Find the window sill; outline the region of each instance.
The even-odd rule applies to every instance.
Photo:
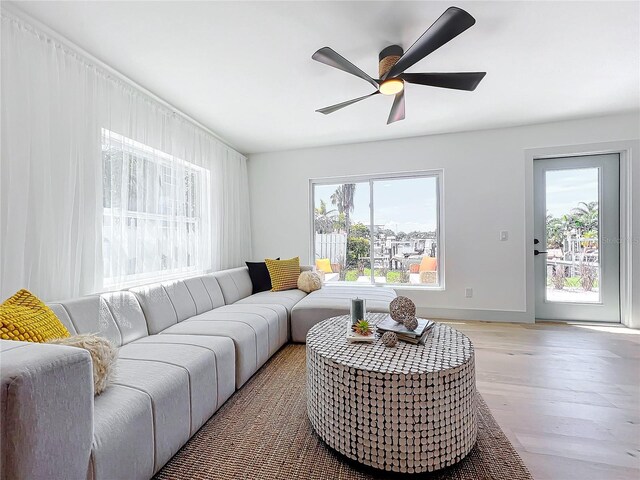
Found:
[[[400,290],[432,291],[445,291],[445,286],[430,286],[424,285],[426,286],[408,285],[396,284],[387,286]]]
[[[193,270],[178,273],[162,275],[152,275],[148,276],[142,275],[136,278],[131,278],[122,282],[104,282],[102,290],[104,292],[134,288],[152,284],[178,280],[182,280],[203,275],[209,272],[205,270]]]
[[[326,286],[333,286],[344,287],[355,286],[371,288],[390,288],[400,290],[429,291],[446,291],[444,286],[415,285],[395,284],[376,284],[353,282],[329,282],[327,283],[323,283],[323,287]]]

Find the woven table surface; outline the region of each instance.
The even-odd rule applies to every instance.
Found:
[[[375,333],[376,339],[373,343],[359,342],[349,343],[346,338],[347,326],[350,322],[350,315],[345,315],[328,319],[315,325],[307,334],[307,347],[311,348],[325,359],[349,368],[384,373],[412,374],[431,373],[458,367],[467,362],[473,355],[473,345],[467,336],[446,325],[437,323],[431,328],[424,345],[416,345],[399,340],[395,347],[385,347],[380,340],[380,333]],[[367,314],[367,320],[375,325],[385,319],[389,315],[382,313]]]

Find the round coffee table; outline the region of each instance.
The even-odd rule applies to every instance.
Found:
[[[475,444],[477,432],[475,371],[473,345],[465,335],[444,324],[434,324],[424,346],[399,341],[397,347],[387,348],[378,339],[373,343],[347,343],[346,329],[351,317],[341,316],[328,319],[314,326],[307,334],[307,406],[309,419],[316,432],[329,446],[353,460],[382,470],[407,473],[430,472],[455,464],[464,458]],[[375,324],[385,318],[387,314],[369,314],[366,318]]]

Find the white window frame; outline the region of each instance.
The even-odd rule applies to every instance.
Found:
[[[351,183],[360,183],[367,182],[369,186],[369,197],[370,201],[369,210],[370,217],[368,227],[370,231],[370,258],[374,258],[373,252],[374,244],[374,228],[373,230],[375,208],[374,204],[373,185],[375,181],[393,180],[429,177],[436,179],[437,223],[437,251],[436,256],[438,268],[438,285],[405,284],[401,283],[387,284],[375,283],[373,264],[371,270],[371,282],[366,284],[359,284],[359,286],[382,287],[404,290],[424,290],[445,291],[445,256],[444,219],[444,169],[430,169],[432,170],[409,171],[373,174],[314,178],[309,178],[309,215],[310,237],[310,249],[309,254],[310,264],[315,266],[315,224],[314,220],[315,204],[315,186]],[[354,282],[339,281],[331,284],[345,286],[353,286]]]
[[[172,174],[172,185],[173,183],[173,164],[180,164],[185,169],[197,172],[201,180],[201,185],[210,185],[210,173],[207,169],[168,154],[162,151],[109,130],[102,127],[101,138],[101,144],[103,145],[112,139],[133,150],[148,161],[155,162],[160,169],[161,175],[165,178],[165,167],[169,167]],[[128,288],[153,282],[193,277],[208,272],[208,268],[196,264],[189,267],[178,268],[126,275],[125,281],[117,281],[103,274],[102,282],[103,288],[109,289],[115,287]],[[144,212],[126,209],[125,217],[137,220],[149,220],[153,219],[170,223],[177,222],[201,227],[202,221],[201,217],[190,217],[186,215],[179,216]],[[113,226],[113,207],[106,207],[102,206],[103,223],[105,217],[110,217]],[[101,243],[105,240],[101,236]],[[200,191],[201,195],[206,193]]]

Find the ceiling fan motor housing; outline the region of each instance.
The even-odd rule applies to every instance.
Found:
[[[397,45],[390,45],[382,50],[379,55],[379,78],[382,78],[400,58],[404,54],[403,48]]]

